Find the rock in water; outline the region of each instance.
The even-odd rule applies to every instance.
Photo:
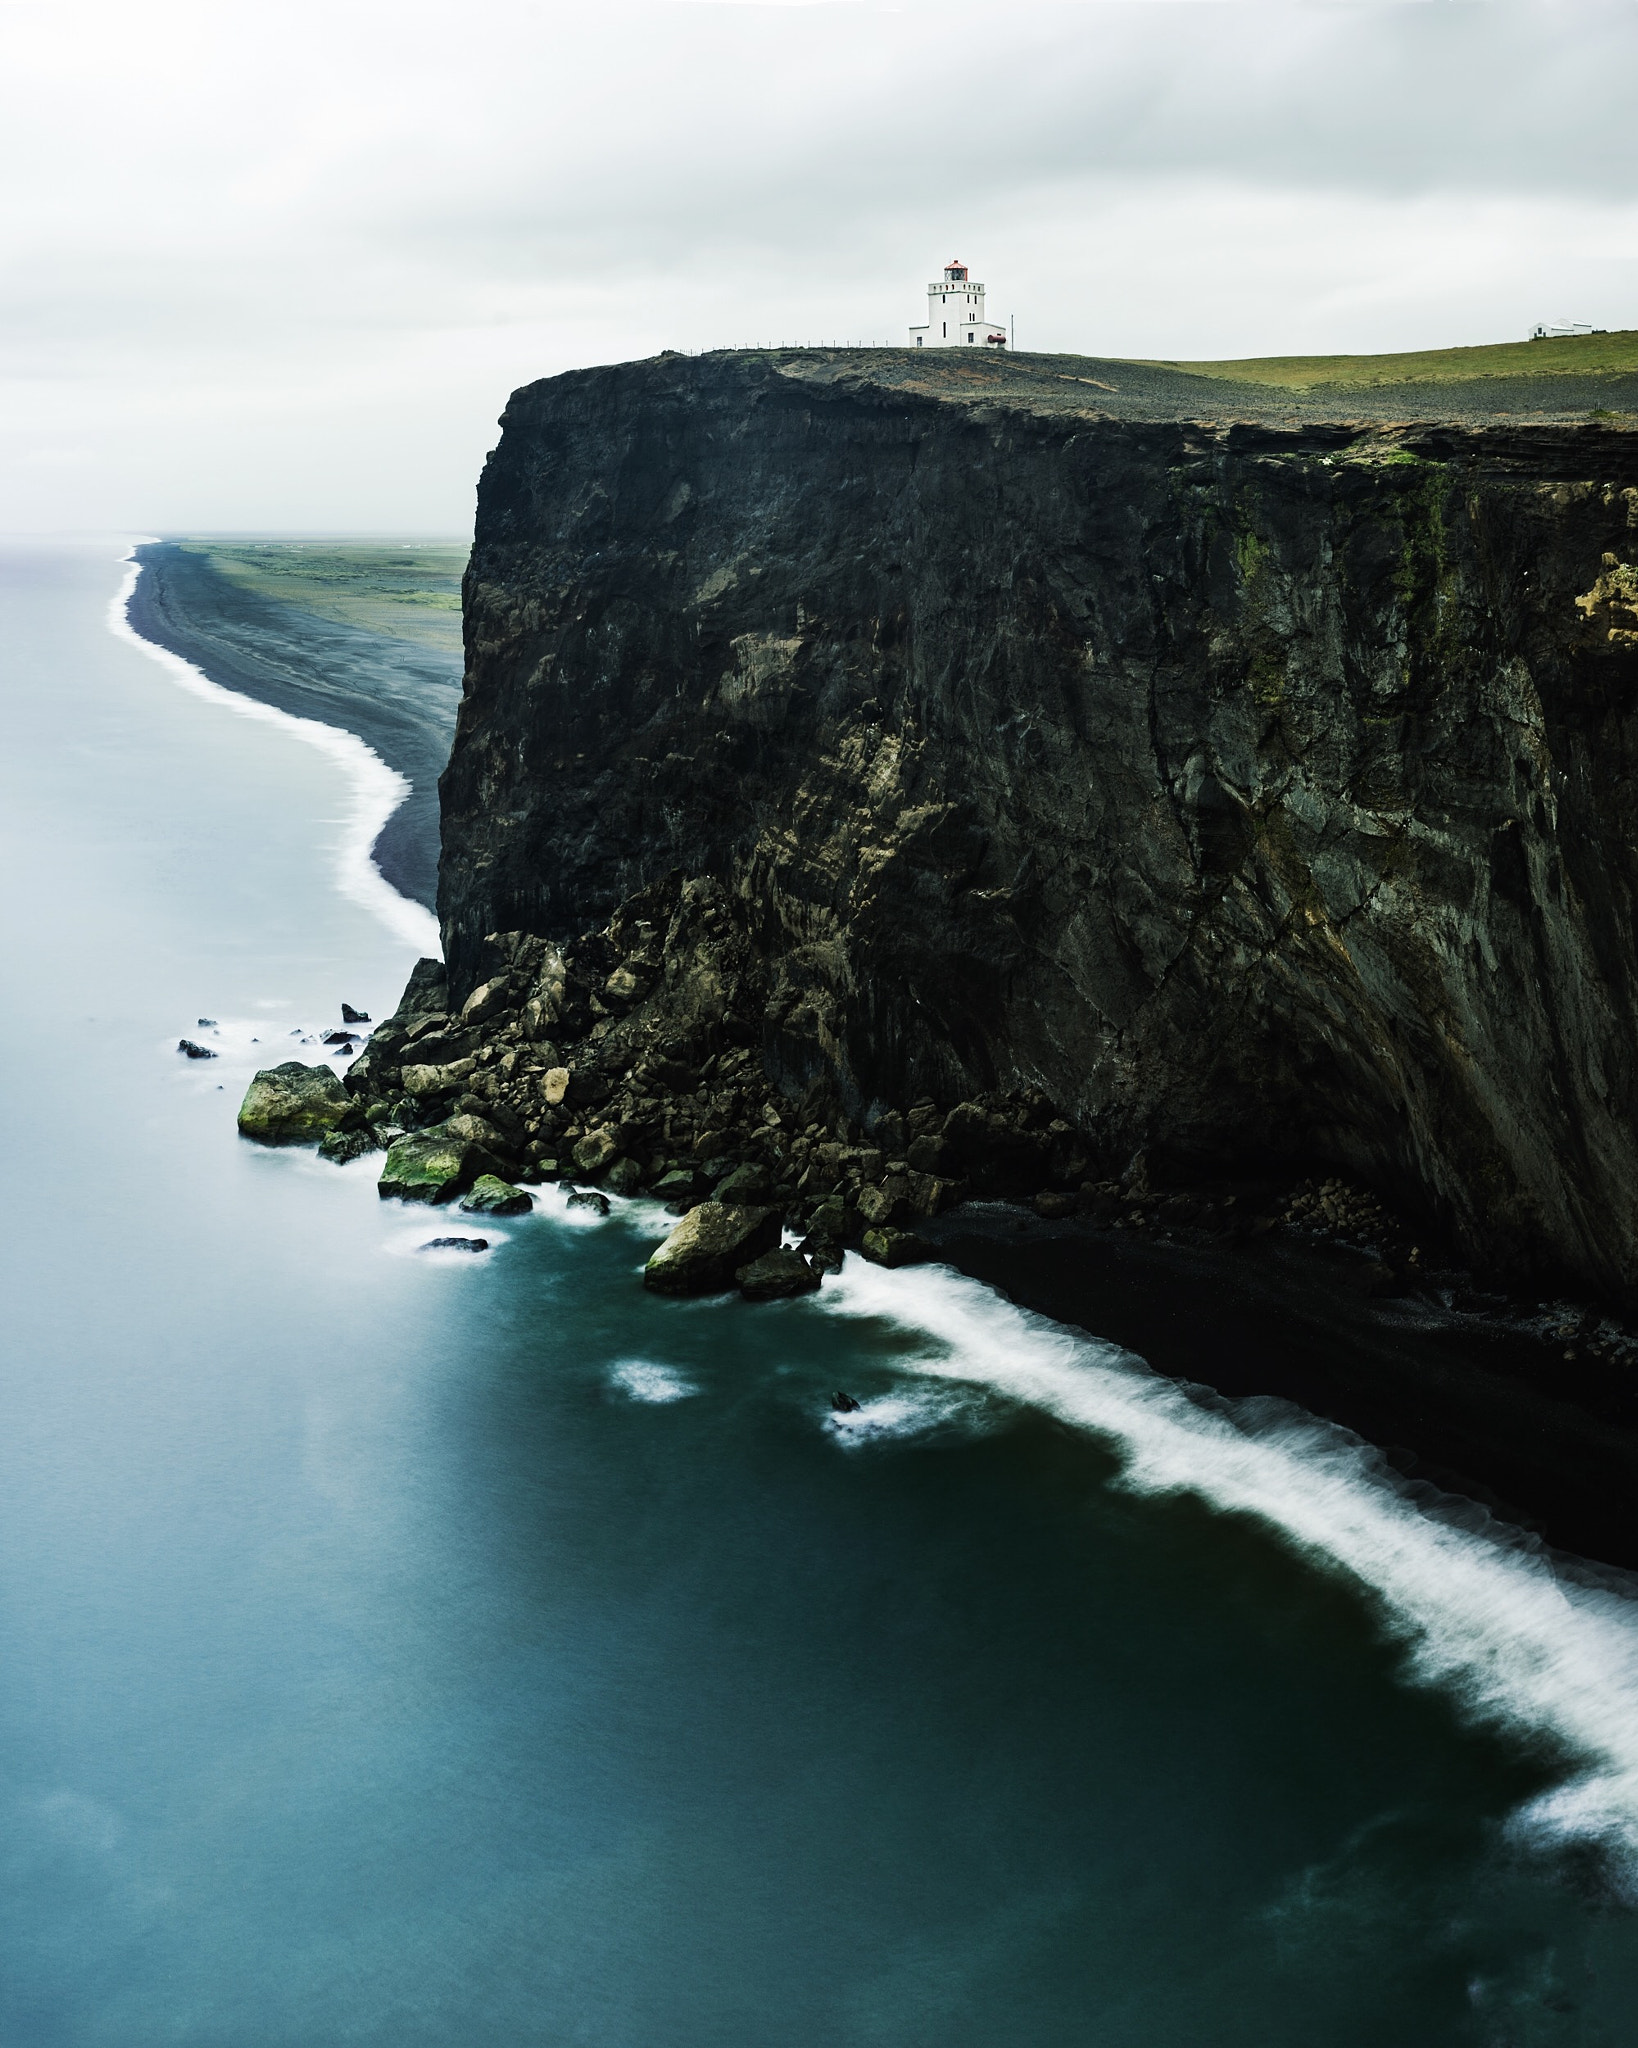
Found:
[[[381,1148],[380,1140],[372,1129],[366,1128],[360,1129],[337,1129],[329,1132],[319,1145],[319,1156],[332,1163],[343,1164]]]
[[[341,1016],[344,1024],[352,1024],[369,1023],[371,1019],[369,1014],[358,1009],[343,1001],[341,1005]]]
[[[605,1218],[611,1213],[611,1205],[607,1197],[598,1191],[581,1189],[570,1194],[567,1198],[565,1206],[569,1208],[586,1208]]]
[[[418,1249],[422,1251],[445,1250],[467,1253],[480,1253],[489,1250],[489,1240],[479,1237],[443,1236],[423,1243]]]
[[[195,1042],[186,1038],[178,1040],[178,1050],[192,1060],[212,1059],[218,1056],[216,1052],[201,1046]]]
[[[441,1204],[462,1193],[478,1177],[479,1163],[474,1157],[475,1148],[465,1141],[435,1130],[411,1132],[393,1141],[377,1186],[381,1197]]]
[[[644,1284],[657,1292],[685,1295],[724,1291],[735,1285],[738,1272],[778,1246],[781,1226],[780,1212],[772,1208],[741,1207],[708,1201],[689,1211],[645,1265]]]
[[[820,1287],[820,1275],[800,1252],[792,1248],[779,1246],[739,1268],[735,1277],[740,1290],[747,1300],[762,1301],[791,1297],[815,1291]]]
[[[334,1070],[292,1061],[254,1075],[238,1114],[238,1129],[242,1136],[270,1145],[305,1144],[317,1142],[337,1126],[353,1105]]]
[[[862,1246],[863,1256],[871,1262],[890,1269],[927,1261],[937,1257],[933,1247],[913,1233],[891,1228],[878,1228],[865,1231]]]
[[[459,1206],[464,1212],[503,1215],[526,1214],[534,1207],[531,1198],[525,1191],[494,1175],[485,1174],[479,1176],[468,1193],[461,1200]]]

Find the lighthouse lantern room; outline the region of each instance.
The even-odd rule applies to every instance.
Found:
[[[928,285],[928,322],[908,330],[912,346],[979,346],[1004,350],[1008,342],[1005,329],[985,320],[985,286],[970,280],[968,268],[955,259],[945,268],[942,279]]]

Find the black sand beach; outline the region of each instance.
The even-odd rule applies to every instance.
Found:
[[[461,691],[461,658],[424,645],[371,633],[263,597],[219,572],[205,554],[162,540],[137,549],[141,572],[128,609],[132,626],[146,638],[193,662],[215,682],[282,710],[351,731],[411,782],[411,793],[382,830],[374,848],[375,861],[394,888],[431,908],[435,904],[439,834],[437,783],[447,758]]]

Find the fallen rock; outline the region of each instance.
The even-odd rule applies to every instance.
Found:
[[[720,1180],[715,1188],[714,1200],[731,1205],[759,1206],[768,1204],[772,1183],[767,1169],[758,1162],[749,1162],[735,1168]]]
[[[435,1129],[407,1133],[391,1144],[377,1187],[381,1197],[441,1204],[461,1193],[477,1179],[479,1163],[473,1157],[476,1148],[459,1138]]]
[[[928,1261],[936,1257],[935,1248],[913,1233],[891,1228],[876,1228],[865,1231],[861,1249],[866,1260],[884,1267],[895,1268]]]
[[[369,1013],[356,1009],[344,1000],[341,1005],[341,1016],[344,1024],[353,1024],[368,1023],[372,1021]]]
[[[483,1174],[478,1177],[471,1188],[462,1198],[459,1205],[462,1211],[469,1213],[495,1214],[500,1216],[529,1213],[533,1206],[530,1196],[520,1188],[495,1175]]]
[[[509,1004],[513,982],[510,975],[502,974],[492,978],[473,991],[462,1006],[461,1015],[462,1021],[469,1024],[483,1023]]]
[[[402,1086],[405,1093],[414,1097],[451,1094],[458,1090],[477,1064],[471,1057],[457,1060],[446,1065],[432,1064],[406,1064],[402,1070]]]
[[[773,1208],[732,1206],[713,1201],[700,1204],[685,1216],[649,1260],[644,1271],[644,1285],[662,1293],[686,1295],[723,1291],[734,1285],[739,1270],[778,1246],[782,1219]]]
[[[418,1249],[422,1251],[447,1250],[468,1253],[480,1253],[489,1250],[489,1240],[480,1237],[442,1236],[423,1243]]]
[[[816,1291],[821,1284],[819,1273],[797,1249],[779,1246],[737,1269],[735,1279],[743,1296],[748,1300],[761,1301],[792,1297]]]
[[[381,1148],[381,1140],[372,1129],[334,1129],[321,1140],[318,1148],[319,1156],[331,1163],[344,1164]]]
[[[574,1146],[572,1155],[579,1170],[588,1176],[602,1173],[620,1155],[620,1143],[618,1134],[611,1126],[602,1126],[586,1133]]]
[[[693,1169],[675,1168],[664,1173],[655,1183],[650,1191],[654,1198],[667,1203],[693,1200],[701,1191],[702,1176]]]
[[[642,1169],[634,1159],[623,1156],[615,1159],[603,1174],[604,1185],[615,1194],[625,1197],[633,1196],[640,1191],[643,1177]]]
[[[565,1066],[558,1066],[547,1069],[542,1079],[540,1089],[542,1102],[549,1108],[559,1107],[562,1103],[572,1077],[572,1069]]]
[[[337,1126],[352,1106],[338,1076],[329,1067],[309,1066],[292,1061],[254,1075],[237,1117],[240,1135],[270,1145],[315,1143]]]
[[[178,1041],[178,1050],[192,1060],[212,1059],[218,1056],[215,1051],[205,1048],[191,1040],[183,1038]]]
[[[844,1262],[844,1250],[840,1242],[822,1232],[810,1231],[797,1248],[820,1272],[840,1272]]]
[[[596,1190],[582,1190],[571,1192],[566,1201],[567,1208],[583,1208],[591,1210],[600,1216],[607,1217],[611,1212],[611,1205],[608,1197]]]

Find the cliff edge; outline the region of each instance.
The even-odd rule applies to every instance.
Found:
[[[1638,1297],[1638,1133],[1634,1133],[1638,434],[1602,424],[1274,417],[1183,379],[1119,404],[1094,366],[1031,358],[933,366],[899,351],[681,356],[569,374],[518,391],[484,474],[466,588],[466,688],[442,793],[447,1014],[484,986],[467,1025],[500,1011],[512,1034],[494,1092],[529,1131],[552,1133],[576,1098],[530,1094],[570,1033],[588,1101],[626,1088],[616,1150],[657,1174],[711,1112],[709,1063],[765,1086],[772,1171],[808,1189],[821,1138],[922,1135],[924,1171],[982,1189],[1007,1146],[1002,1103],[1037,1185],[1242,1167],[1339,1168],[1448,1228],[1474,1261]]]

